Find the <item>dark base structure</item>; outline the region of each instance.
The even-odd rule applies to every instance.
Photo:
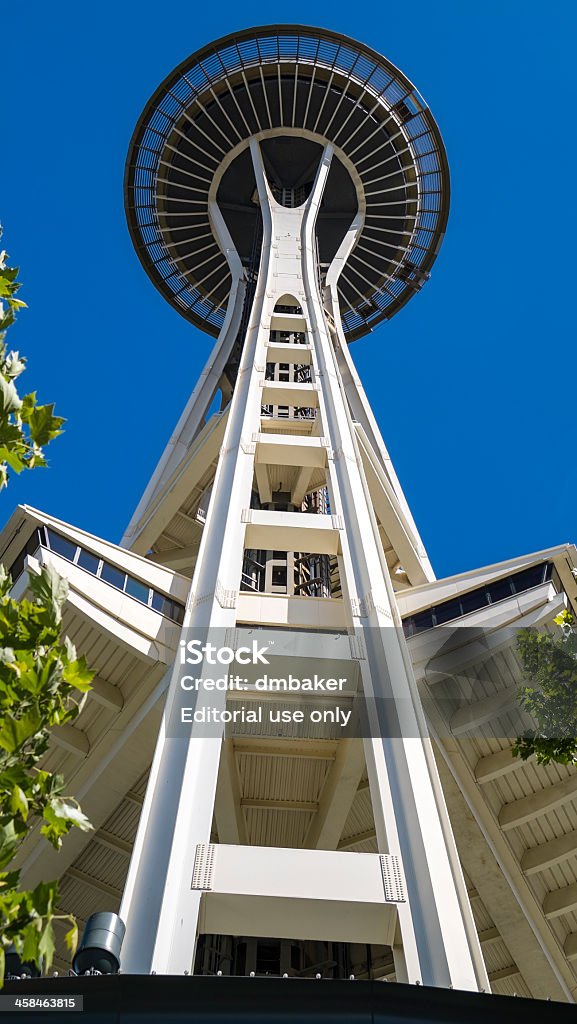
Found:
[[[1,1022],[17,1021],[21,1024],[45,1024],[47,1020],[75,1020],[57,1008],[47,1017],[48,1009],[30,1011],[23,1009],[2,1011],[6,996],[16,996],[23,1001],[32,998],[83,996],[82,1024],[217,1024],[262,1024],[277,1021],[287,1024],[393,1024],[484,1024],[489,1019],[495,1024],[542,1024],[545,1015],[548,1024],[561,1024],[575,1020],[574,1007],[562,1003],[382,982],[309,980],[304,979],[111,975],[55,978],[7,982],[0,998]]]

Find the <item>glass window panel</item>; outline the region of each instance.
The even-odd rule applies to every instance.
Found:
[[[435,607],[435,614],[436,624],[439,625],[443,623],[459,617],[461,613],[459,598],[445,603]]]
[[[151,604],[154,609],[179,624],[183,623],[184,613],[184,606],[153,590]]]
[[[146,604],[148,604],[149,590],[151,589],[145,584],[127,575],[125,590],[129,595]]]
[[[44,540],[44,526],[41,531],[37,529],[35,530],[8,570],[8,571],[14,583],[24,569],[24,565],[27,555],[35,555]]]
[[[271,943],[257,942],[256,974],[280,974],[280,941]]]
[[[96,575],[98,570],[99,558],[93,554],[81,548],[77,561],[77,564],[87,571]]]
[[[272,585],[281,587],[286,588],[287,584],[287,566],[278,566],[273,568],[272,573]]]
[[[433,624],[432,611],[426,611],[412,617],[414,632],[417,633],[432,628]]]
[[[9,573],[13,582],[17,580],[24,570],[26,554],[23,550],[9,568]]]
[[[38,549],[41,545],[43,540],[41,535],[40,530],[35,530],[28,541],[24,549],[27,554],[33,555]]]
[[[77,550],[77,545],[51,530],[48,531],[50,549],[54,552],[71,561],[73,561]]]
[[[512,596],[513,591],[511,584],[511,580],[508,576],[506,579],[498,581],[490,586],[489,591],[492,604]]]
[[[460,599],[462,610],[462,614],[467,614],[487,605],[488,601],[488,597],[487,592],[483,589],[481,589],[462,595]]]
[[[181,605],[175,602],[170,602],[171,607],[170,612],[167,613],[170,619],[178,624],[182,624],[184,619],[184,606]]]
[[[533,566],[521,572],[514,575],[513,580],[514,589],[517,594],[539,585],[544,582],[545,576],[546,564],[542,563],[536,566]]]
[[[104,562],[101,571],[100,578],[119,589],[124,589],[124,585],[126,574],[108,563]]]

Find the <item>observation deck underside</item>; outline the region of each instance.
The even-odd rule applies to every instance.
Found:
[[[445,152],[437,126],[421,96],[401,72],[370,49],[329,31],[293,26],[274,26],[232,34],[190,56],[164,81],[145,107],[130,144],[125,183],[125,200],[132,239],[146,271],[162,294],[183,316],[208,333],[217,335],[223,322],[231,284],[230,269],[213,233],[208,202],[216,198],[246,268],[258,250],[260,216],[247,149],[251,136],[261,140],[270,185],[284,205],[301,205],[314,177],[321,146],[332,143],[336,156],[318,220],[320,270],[330,261],[358,209],[364,217],[362,231],[338,283],[342,320],[347,341],[360,337],[382,320],[390,318],[426,281],[442,240],[448,213],[449,181]]]

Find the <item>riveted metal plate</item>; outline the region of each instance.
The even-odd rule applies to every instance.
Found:
[[[214,844],[198,844],[195,853],[191,886],[192,889],[210,891],[212,887],[216,848]]]
[[[380,858],[381,867],[385,897],[385,901],[397,903],[406,902],[406,895],[405,884],[401,864],[399,859],[396,855],[382,854]]]

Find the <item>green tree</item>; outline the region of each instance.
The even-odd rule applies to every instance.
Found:
[[[13,324],[17,310],[26,305],[15,297],[21,285],[17,280],[18,268],[6,267],[6,251],[1,251],[0,256],[0,490],[7,485],[9,468],[16,473],[45,465],[43,447],[51,440],[60,434],[64,420],[54,415],[54,405],[38,405],[34,391],[20,399],[14,382],[25,369],[25,360],[20,357],[18,352],[8,352],[5,343],[6,330]]]
[[[538,764],[548,764],[552,761],[560,763],[577,765],[577,632],[573,616],[566,610],[553,620],[559,628],[558,634],[541,633],[534,629],[521,630],[517,640],[517,648],[525,674],[530,683],[522,687],[519,694],[520,706],[532,716],[537,726],[516,739],[512,754],[525,760],[534,754]]]
[[[77,942],[76,924],[72,916],[55,914],[58,892],[57,882],[41,882],[33,891],[19,888],[19,872],[9,867],[23,840],[33,825],[41,822],[40,831],[57,850],[65,834],[74,826],[86,830],[92,828],[76,801],[63,796],[64,784],[62,777],[42,770],[37,766],[47,749],[51,727],[73,721],[79,714],[93,675],[67,637],[61,638],[62,612],[67,596],[67,585],[51,567],[43,567],[39,575],[30,576],[31,599],[15,600],[10,596],[12,580],[0,565],[0,987],[4,981],[5,951],[13,944],[23,962],[33,962],[47,971],[53,961],[54,945],[53,920],[63,916],[69,925],[65,941],[72,952]],[[5,333],[24,304],[16,298],[18,269],[6,267],[6,253],[0,253],[0,489],[6,485],[9,473],[45,465],[43,447],[61,432],[63,419],[54,415],[53,405],[38,406],[34,392],[19,398],[15,382],[25,368],[25,361],[5,347]]]

